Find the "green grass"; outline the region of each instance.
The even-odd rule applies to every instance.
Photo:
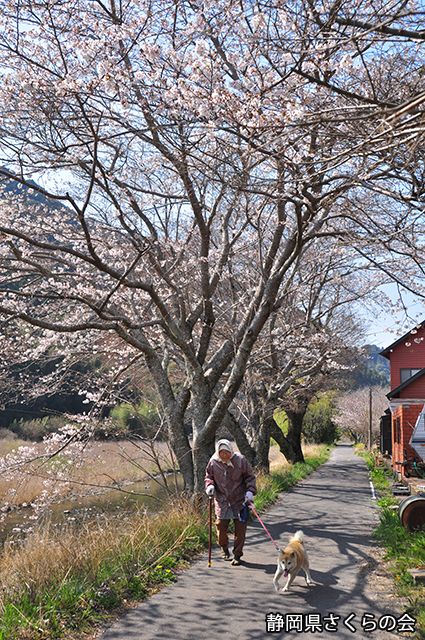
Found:
[[[47,526],[36,531],[20,544],[6,545],[0,560],[0,640],[53,640],[72,637],[89,631],[111,616],[123,611],[133,602],[141,600],[175,580],[176,572],[190,564],[197,555],[208,547],[208,513],[206,505],[199,507],[182,500],[178,505],[170,506],[166,513],[146,516],[143,512],[128,514],[120,519],[106,519],[60,530]],[[301,464],[289,465],[258,478],[258,493],[256,497],[256,509],[261,512],[275,502],[280,494],[310,474],[329,457],[330,448],[325,446],[315,447],[314,455]]]
[[[417,620],[417,638],[425,639],[425,586],[419,582],[415,582],[408,572],[408,569],[425,566],[425,530],[411,532],[401,524],[398,511],[394,506],[399,504],[399,499],[392,495],[391,484],[395,480],[390,470],[376,465],[376,459],[370,453],[360,453],[366,460],[374,485],[378,492],[378,504],[381,508],[379,524],[374,532],[374,538],[386,549],[384,559],[388,562],[388,567],[393,576],[395,592],[408,600],[410,606],[407,612]]]

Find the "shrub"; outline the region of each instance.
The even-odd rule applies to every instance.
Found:
[[[303,433],[307,442],[319,444],[332,444],[340,435],[339,429],[333,418],[336,410],[336,404],[334,394],[330,393],[326,393],[321,396],[310,404],[304,417],[303,424]]]
[[[134,405],[128,402],[124,402],[116,405],[112,410],[110,414],[110,419],[115,428],[117,428],[123,432],[127,432],[139,435],[143,437],[151,438],[155,436],[160,427],[160,419],[156,407],[147,401],[143,400]]]
[[[49,434],[57,431],[69,421],[60,416],[44,416],[46,417],[26,420],[22,418],[19,420],[14,420],[9,426],[9,430],[13,432],[16,437],[33,442],[37,442],[42,441],[45,436]]]

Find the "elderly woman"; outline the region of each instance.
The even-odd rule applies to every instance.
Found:
[[[256,480],[252,469],[246,458],[239,453],[234,452],[230,442],[224,438],[216,443],[216,452],[211,458],[207,466],[205,480],[206,493],[210,497],[214,496],[218,542],[222,550],[221,554],[224,559],[229,559],[229,548],[228,528],[231,518],[234,522],[234,540],[232,565],[240,565],[246,535],[247,523],[240,520],[239,514],[245,504],[252,502],[256,493]]]

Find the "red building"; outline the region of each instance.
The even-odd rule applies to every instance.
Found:
[[[417,453],[409,444],[418,417],[425,405],[425,321],[379,353],[390,361],[390,380],[391,392],[387,394],[391,415],[392,462],[394,470],[402,476],[409,475],[417,462],[422,462]]]

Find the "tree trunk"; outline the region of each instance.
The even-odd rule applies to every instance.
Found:
[[[165,370],[157,355],[153,349],[146,348],[145,353],[145,361],[152,375],[162,406],[167,427],[169,443],[175,454],[184,483],[184,491],[188,493],[192,493],[194,489],[194,472],[191,448],[184,421],[184,415],[190,399],[190,390],[184,389],[176,396],[173,391]],[[143,340],[144,345],[148,343]]]
[[[211,391],[208,383],[204,376],[199,374],[193,377],[192,386],[191,400],[192,414],[193,438],[192,452],[193,458],[194,489],[195,493],[202,493],[204,490],[204,483],[206,467],[215,450],[215,436],[216,430],[208,430],[205,428],[206,422],[211,411]]]
[[[293,463],[304,462],[304,458],[301,445],[301,441],[303,420],[307,407],[306,407],[299,411],[294,411],[286,410],[285,412],[288,418],[289,424],[287,439],[291,444],[292,455],[290,461]]]
[[[251,466],[255,466],[255,451],[249,442],[247,436],[233,415],[228,411],[224,419],[223,423],[234,439],[241,454],[245,456]]]
[[[184,491],[191,494],[194,490],[195,485],[194,480],[194,471],[192,453],[187,433],[185,427],[183,417],[180,417],[179,424],[177,421],[175,416],[170,419],[172,420],[167,420],[168,436],[170,445],[177,459],[179,470],[182,476],[184,484]]]
[[[194,493],[202,493],[205,489],[205,482],[204,484],[206,469],[209,461],[215,450],[215,439],[206,439],[201,435],[194,435],[193,444],[193,458],[194,480]]]
[[[271,427],[272,418],[267,417],[264,412],[254,441],[255,457],[255,467],[260,470],[269,473],[270,469],[269,455],[270,449]]]
[[[273,418],[271,421],[271,429],[270,436],[278,443],[280,450],[288,461],[292,463],[304,462],[304,458],[301,446],[302,424],[306,409],[304,409],[300,412],[294,412],[286,411],[289,423],[289,427],[287,436],[284,435],[282,431],[274,420]]]

